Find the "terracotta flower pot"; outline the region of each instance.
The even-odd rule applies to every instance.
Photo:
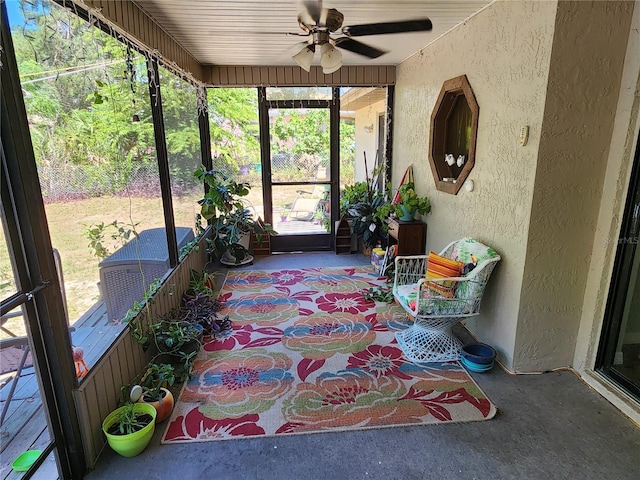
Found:
[[[148,404],[154,407],[157,413],[156,419],[156,423],[160,423],[169,417],[172,411],[174,404],[174,398],[171,392],[167,389],[161,387],[161,391],[163,395],[161,399],[156,401],[150,401],[146,399],[144,394],[139,401],[140,402]]]

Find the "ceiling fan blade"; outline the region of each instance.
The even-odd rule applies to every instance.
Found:
[[[432,22],[427,18],[422,19],[394,22],[375,23],[358,25],[346,26],[342,28],[342,33],[350,37],[355,36],[377,35],[382,34],[401,33],[423,31],[430,31],[432,28]]]
[[[342,37],[335,40],[335,46],[339,47],[352,52],[365,56],[369,58],[376,58],[388,52],[376,48],[358,41],[351,38],[346,37]]]
[[[322,0],[304,0],[303,4],[309,17],[313,22],[314,25],[318,25],[320,21],[320,17],[323,9],[322,6]]]

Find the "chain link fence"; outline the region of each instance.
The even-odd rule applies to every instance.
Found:
[[[160,195],[159,173],[157,165],[149,163],[136,165],[131,168],[118,168],[118,166],[81,166],[68,164],[39,166],[38,171],[42,194],[45,202],[66,201],[76,199],[99,197],[105,195],[123,195],[141,197],[156,197]],[[192,172],[172,171],[172,194],[181,195],[196,191],[202,188],[192,177]]]

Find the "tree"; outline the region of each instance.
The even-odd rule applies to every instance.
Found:
[[[244,88],[209,88],[208,93],[208,99],[210,126],[210,133],[213,150],[213,155],[217,160],[218,168],[222,167],[221,163],[226,163],[226,170],[230,173],[236,173],[241,165],[260,163],[259,127],[258,118],[258,101],[256,89]]]

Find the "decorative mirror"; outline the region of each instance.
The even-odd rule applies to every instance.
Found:
[[[431,131],[429,151],[429,160],[437,189],[452,194],[457,194],[474,166],[479,111],[479,107],[466,75],[462,75],[445,81],[435,105],[431,118]]]

